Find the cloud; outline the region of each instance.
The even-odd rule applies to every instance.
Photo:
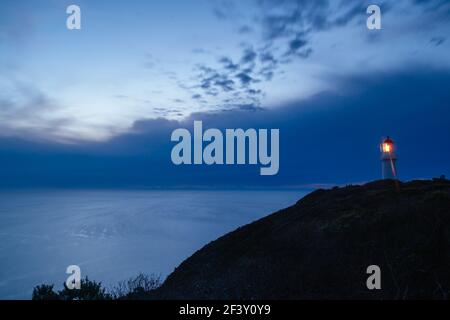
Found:
[[[260,107],[252,104],[246,104],[244,105],[240,105],[239,108],[240,110],[247,111],[255,112],[258,111],[264,111],[265,109]]]
[[[213,13],[216,17],[217,18],[223,20],[230,20],[234,19],[239,15],[236,11],[236,7],[235,2],[234,2],[230,0],[223,0],[216,2],[214,7],[213,8]]]
[[[199,82],[188,89],[200,89],[203,94],[197,92],[191,95],[193,99],[199,100],[202,97],[207,96],[216,98],[216,105],[219,110],[238,108],[242,105],[252,104],[257,105],[261,104],[260,98],[264,96],[262,90],[251,86],[262,81],[258,79],[258,72],[254,69],[257,63],[258,53],[250,47],[246,46],[242,50],[242,54],[240,59],[240,63],[235,63],[231,57],[227,56],[222,56],[218,59],[219,65],[215,67],[203,64],[196,65],[197,74],[195,78]],[[265,63],[269,69],[273,63],[266,56]]]
[[[281,1],[271,0],[260,0],[259,2],[261,13],[261,28],[266,47],[278,43],[278,47],[285,45],[287,47],[284,53],[278,55],[277,61],[285,63],[291,63],[293,62],[282,58],[293,57],[304,59],[309,57],[313,51],[313,47],[307,47],[309,44],[308,37],[314,33],[321,32],[350,24],[355,18],[359,17],[364,18],[365,9],[364,4],[360,2],[318,0],[320,1],[296,0],[285,0]],[[273,77],[273,73],[268,73],[268,78]],[[272,57],[277,54],[271,53]]]
[[[308,34],[312,32],[324,31],[336,27],[340,27],[350,23],[357,17],[365,13],[365,8],[364,3],[357,1],[337,1],[319,0],[315,1],[305,0],[285,0],[281,1],[273,0],[262,0],[259,1],[263,14],[262,21],[264,34],[266,38],[272,40],[283,37],[292,38],[299,34]]]
[[[450,4],[445,0],[413,0],[412,3],[421,6],[428,12],[432,12],[437,14],[442,17],[446,17],[450,16]]]
[[[231,58],[227,57],[223,57],[221,58],[220,58],[219,62],[222,63],[224,68],[231,71],[235,71],[239,69],[239,65],[234,63],[233,62]]]
[[[223,75],[219,76],[218,76],[212,81],[214,81],[213,84],[218,87],[222,89],[224,92],[233,91],[234,89],[235,82],[232,80]]]
[[[444,43],[444,41],[447,39],[443,37],[434,37],[430,39],[430,42],[436,46],[437,47]]]
[[[240,34],[248,34],[253,32],[253,30],[250,26],[246,25],[242,25],[244,26],[239,27],[238,32]]]
[[[289,47],[287,51],[284,56],[286,57],[293,56],[297,56],[303,58],[308,58],[311,53],[312,53],[312,49],[310,48],[306,48],[308,41],[299,36],[294,39],[290,41],[289,42]]]
[[[307,43],[307,41],[303,39],[299,38],[298,38],[291,40],[289,43],[289,49],[293,51],[297,51],[299,49],[304,47]]]
[[[243,55],[241,59],[241,63],[243,64],[247,64],[252,63],[254,62],[257,56],[256,52],[251,48],[248,48],[244,49]]]
[[[259,55],[260,60],[262,63],[266,63],[275,64],[277,63],[277,61],[274,56],[271,52],[262,50]]]
[[[241,82],[242,86],[248,86],[253,80],[253,78],[246,73],[242,72],[236,75],[236,76]]]
[[[290,37],[298,33],[306,33],[311,29],[322,29],[326,24],[327,18],[326,14],[329,7],[328,1],[318,0],[320,1],[287,1],[263,0],[259,2],[263,13],[262,21],[263,35],[266,39],[271,40],[283,37]]]
[[[34,139],[56,139],[60,141],[69,141],[72,140],[64,136],[65,128],[73,124],[73,120],[69,118],[60,116],[53,115],[59,108],[58,104],[41,91],[34,85],[15,80],[11,80],[8,86],[4,85],[0,97],[0,136],[15,136],[26,137]]]

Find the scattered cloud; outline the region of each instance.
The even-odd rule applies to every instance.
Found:
[[[254,62],[257,56],[256,52],[251,48],[247,48],[245,49],[244,49],[242,58],[241,59],[241,63],[244,64],[249,64]]]
[[[253,32],[253,30],[250,26],[246,25],[244,25],[238,28],[238,33],[241,34],[248,34]]]
[[[447,39],[443,37],[434,37],[430,39],[430,42],[436,46],[437,47],[444,43],[444,41]]]

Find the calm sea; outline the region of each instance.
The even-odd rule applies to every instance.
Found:
[[[44,283],[53,283],[59,290],[67,277],[65,273],[67,266],[74,264],[79,265],[83,276],[102,282],[107,288],[140,272],[160,274],[164,278],[181,262],[210,241],[242,225],[246,224],[277,210],[292,205],[308,192],[303,191],[114,191],[83,191],[0,191],[0,299],[29,299],[34,286]]]

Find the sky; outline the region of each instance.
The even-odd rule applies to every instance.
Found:
[[[442,174],[450,175],[450,93],[450,2],[441,0],[353,1],[323,0],[170,0],[166,1],[40,0],[2,0],[0,7],[0,187],[212,187],[291,187],[356,183],[380,178],[379,142],[383,136],[391,135],[398,146],[398,171],[401,179],[428,178]],[[170,160],[170,132],[179,127],[192,128],[193,120],[203,120],[204,126],[212,128],[280,128],[280,171],[276,176],[260,177],[256,166],[174,166]],[[369,30],[366,26],[368,4],[379,4],[382,15],[382,30]],[[68,30],[66,9],[71,3],[81,7],[81,30]]]

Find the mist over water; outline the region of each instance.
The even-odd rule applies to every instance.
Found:
[[[44,283],[55,284],[55,289],[60,289],[67,276],[65,272],[68,265],[75,264],[80,266],[82,275],[101,282],[107,287],[142,272],[160,274],[164,278],[181,262],[210,241],[234,229],[294,203],[305,195],[307,191],[122,191],[100,190],[72,191],[0,191],[0,299],[30,298],[34,286]]]

